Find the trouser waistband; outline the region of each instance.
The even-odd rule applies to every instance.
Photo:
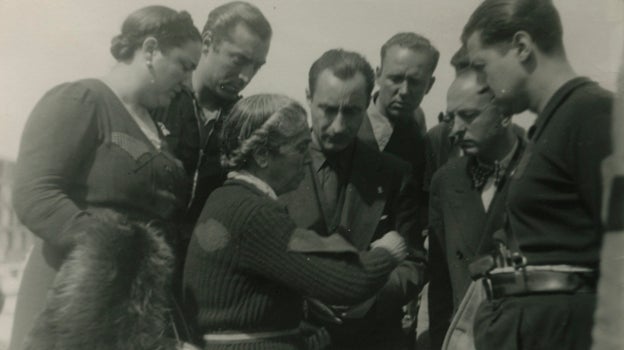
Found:
[[[292,329],[262,332],[251,332],[229,331],[225,331],[217,333],[209,333],[202,335],[205,342],[212,343],[227,343],[250,342],[260,341],[275,338],[279,338],[297,335],[301,334],[299,328],[294,328]]]
[[[520,269],[512,271],[493,271],[484,278],[483,282],[489,299],[496,299],[511,296],[516,296],[546,293],[567,293],[571,294],[580,293],[595,293],[596,289],[597,273],[592,270],[583,268],[577,269],[562,270],[542,269]]]

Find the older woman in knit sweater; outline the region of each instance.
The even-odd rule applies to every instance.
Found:
[[[406,251],[402,238],[393,230],[371,245],[371,251],[360,253],[337,234],[322,238],[314,232],[297,228],[289,217],[285,207],[276,200],[278,195],[295,189],[303,178],[305,168],[310,161],[308,150],[310,139],[305,110],[298,103],[287,97],[279,95],[254,95],[238,101],[224,125],[222,139],[223,162],[231,171],[225,184],[209,196],[193,234],[185,265],[185,301],[205,349],[304,349],[304,339],[298,328],[303,318],[303,297],[312,297],[331,304],[353,304],[371,297],[385,282],[389,273],[405,257]]]

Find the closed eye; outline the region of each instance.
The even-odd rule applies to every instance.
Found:
[[[485,64],[481,63],[472,63],[471,65],[472,69],[473,69],[478,72],[482,72],[484,70],[485,66]]]
[[[475,119],[481,112],[477,110],[461,110],[463,111],[458,111],[456,112],[456,116],[466,121],[470,121]]]

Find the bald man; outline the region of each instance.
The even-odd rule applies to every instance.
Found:
[[[510,116],[503,115],[492,103],[492,95],[485,85],[480,84],[474,71],[468,70],[459,74],[447,92],[447,114],[454,119],[452,134],[456,135],[464,157],[451,159],[435,173],[431,183],[429,259],[431,274],[429,290],[429,306],[438,312],[430,314],[432,349],[439,349],[452,316],[456,311],[471,281],[468,265],[478,257],[495,249],[492,234],[502,227],[507,177],[514,167],[524,147],[524,141],[513,129]]]

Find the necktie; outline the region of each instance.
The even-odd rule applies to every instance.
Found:
[[[490,176],[494,175],[496,169],[496,165],[488,165],[480,163],[476,160],[469,163],[468,170],[469,174],[471,178],[473,188],[478,191],[482,191]]]
[[[321,169],[322,179],[322,185],[328,213],[330,218],[334,217],[337,205],[339,199],[340,187],[339,172],[337,164],[338,162],[328,159],[327,158],[324,164]]]

